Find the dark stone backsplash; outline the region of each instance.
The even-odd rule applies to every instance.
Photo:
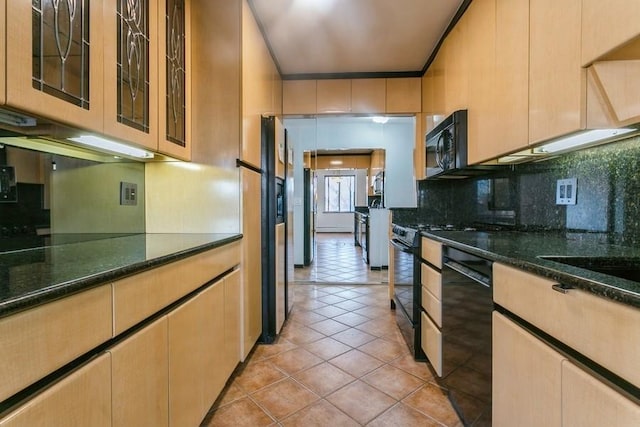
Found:
[[[640,240],[640,137],[634,137],[623,141],[586,149],[539,162],[508,166],[504,170],[480,177],[459,180],[428,180],[418,181],[417,190],[418,209],[394,209],[394,222],[437,224],[451,224],[484,223],[508,225],[519,229],[538,230],[582,231],[607,233],[617,241],[626,244],[637,244]],[[577,178],[577,204],[572,206],[555,205],[556,181],[565,178]]]

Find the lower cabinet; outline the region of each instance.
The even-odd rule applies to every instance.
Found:
[[[640,425],[640,406],[627,397],[576,365],[554,349],[500,313],[493,312],[493,409],[492,420],[495,427],[519,425],[520,427],[535,426],[570,426],[591,427],[604,426],[630,427]]]
[[[557,427],[561,426],[561,367],[564,357],[499,313],[494,311],[493,315],[492,382],[492,422],[495,427],[517,425],[521,427]]]
[[[150,425],[161,427],[168,425],[168,366],[167,343],[167,316],[159,319],[107,351],[111,354],[112,364],[112,384],[113,426],[123,427],[135,425]]]
[[[77,426],[108,427],[112,425],[111,362],[111,356],[107,353],[86,364],[43,391],[21,406],[0,420],[0,426],[6,427]]]
[[[237,270],[215,283],[173,311],[168,315],[169,426],[195,426],[199,425],[240,360],[240,289],[239,272]]]

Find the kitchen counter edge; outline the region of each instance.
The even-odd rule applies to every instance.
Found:
[[[531,257],[527,260],[495,252],[464,243],[449,237],[437,234],[438,232],[423,231],[420,235],[440,242],[454,248],[466,251],[472,254],[483,257],[492,261],[509,265],[544,277],[572,287],[578,288],[614,301],[640,308],[640,294],[624,288],[630,281],[574,267],[560,265],[552,267],[543,265],[543,260],[537,261],[538,257]],[[599,280],[605,275],[607,284]],[[583,275],[577,271],[584,271]]]
[[[70,279],[60,283],[50,284],[43,284],[42,288],[20,295],[5,299],[0,301],[0,319],[83,291],[151,269],[167,264],[241,240],[243,236],[241,233],[221,233],[219,234],[208,234],[210,238],[194,246],[172,251],[140,261],[123,264],[117,267],[85,276]],[[175,236],[182,236],[182,234],[175,234]]]

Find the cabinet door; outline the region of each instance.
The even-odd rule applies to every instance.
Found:
[[[105,285],[56,301],[40,306],[0,319],[0,379],[0,401],[5,399],[108,340],[112,337],[112,309],[111,286]]]
[[[111,427],[111,362],[109,354],[104,354],[75,371],[4,417],[0,421],[0,427],[42,427],[54,425],[60,426],[79,427],[89,426],[96,427]]]
[[[190,14],[190,0],[169,0],[157,2],[158,6],[158,78],[159,94],[158,112],[159,118],[158,151],[173,157],[190,161],[191,155],[191,114],[190,110],[191,90],[191,82],[190,75],[191,71]]]
[[[287,80],[283,82],[283,114],[316,114],[316,101],[317,97],[315,80]]]
[[[528,102],[529,80],[529,60],[528,56],[529,42],[529,0],[496,0],[496,23],[495,52],[496,58],[495,73],[496,91],[495,95],[496,109],[496,116],[500,124],[499,130],[485,147],[487,151],[479,155],[478,160],[488,160],[504,154],[526,148],[528,144],[528,125],[529,107]]]
[[[630,427],[640,425],[640,406],[565,359],[562,365],[562,415],[564,427],[596,427],[600,426],[621,427]]]
[[[472,164],[486,159],[493,149],[492,143],[498,129],[496,116],[495,89],[495,0],[474,0],[465,13],[468,17],[467,34],[469,74],[468,79],[468,161]]]
[[[104,134],[140,145],[155,151],[158,145],[158,45],[160,41],[158,34],[158,24],[164,24],[164,21],[158,21],[158,1],[138,0],[133,2],[125,0],[105,0],[103,6],[104,14]]]
[[[318,114],[323,113],[347,113],[351,111],[351,80],[345,79],[333,79],[329,80],[317,80],[317,105],[316,110]]]
[[[613,1],[591,0],[582,0],[582,38],[581,65],[587,65],[632,39],[640,35],[640,3],[636,0],[617,0]]]
[[[492,423],[497,427],[517,425],[521,427],[550,427],[561,427],[561,400],[562,356],[519,326],[495,311],[493,315],[492,384]]]
[[[0,82],[6,82],[6,0],[0,0]],[[4,85],[0,85],[0,104],[5,104],[6,100],[6,84],[2,84]]]
[[[378,78],[380,79],[355,79],[351,80],[351,113],[384,113],[386,100],[386,79]]]
[[[468,91],[467,87],[468,83],[468,46],[465,39],[468,19],[464,14],[447,37],[442,47],[446,50],[445,63],[445,107],[447,116],[458,109],[466,109],[468,105]]]
[[[419,77],[414,78],[390,78],[386,79],[386,113],[417,113],[421,111],[421,104],[422,96],[421,83],[422,79]]]
[[[169,382],[169,426],[182,426],[199,425],[228,378],[224,368],[224,288],[223,281],[218,281],[173,311],[168,316]]]
[[[10,106],[83,129],[103,132],[103,71],[104,63],[102,38],[103,32],[101,3],[80,0],[73,2],[74,7],[69,7],[69,2],[56,2],[52,0],[38,1],[6,1],[6,89],[6,103]]]
[[[241,292],[240,271],[237,270],[224,277],[224,337],[225,359],[224,364],[226,373],[225,380],[231,374],[238,364],[240,360],[240,352],[241,332],[240,328],[241,320]]]
[[[529,89],[529,143],[536,143],[583,129],[585,125],[586,99],[586,72],[581,66],[581,0],[567,0],[560,2],[553,0],[530,0],[530,66]]]
[[[168,366],[167,343],[167,318],[163,317],[109,350],[112,358],[112,372],[113,426],[151,425],[160,427],[168,425]]]

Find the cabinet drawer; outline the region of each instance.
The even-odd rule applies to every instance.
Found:
[[[8,397],[61,367],[112,337],[112,303],[110,286],[102,286],[0,319],[0,379],[0,401]]]
[[[421,303],[423,308],[429,315],[440,329],[442,326],[442,305],[441,301],[434,296],[424,285],[422,288]]]
[[[422,237],[421,242],[421,257],[425,260],[433,265],[437,268],[442,269],[442,244],[427,238]]]
[[[236,242],[160,267],[118,281],[113,284],[114,304],[114,325],[116,334],[120,333],[206,283],[221,274],[239,264],[240,254],[240,244]]]
[[[422,348],[438,376],[442,377],[442,334],[429,318],[423,313],[421,313],[421,344]]]
[[[421,284],[429,290],[438,300],[442,300],[442,286],[441,273],[438,272],[422,262],[421,267]]]
[[[557,339],[635,385],[640,386],[640,329],[640,311],[636,308],[605,299],[578,289],[572,289],[565,293],[555,292],[552,287],[556,282],[510,267],[495,263],[493,267],[494,291],[494,301],[498,304],[536,326]]]

